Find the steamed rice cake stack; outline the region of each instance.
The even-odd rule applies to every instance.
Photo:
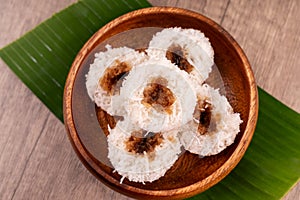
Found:
[[[239,114],[235,113],[226,98],[215,89],[204,83],[212,69],[214,52],[209,41],[202,32],[192,29],[169,28],[155,34],[144,52],[140,52],[127,47],[113,48],[107,45],[107,51],[96,54],[96,58],[87,75],[86,87],[90,98],[100,107],[110,115],[120,117],[116,125],[112,130],[108,125],[110,132],[107,139],[108,143],[108,157],[116,171],[122,176],[121,183],[125,177],[130,181],[145,183],[155,181],[165,174],[177,160],[183,149],[202,156],[207,156],[217,154],[233,143],[236,136],[239,131],[240,119]]]

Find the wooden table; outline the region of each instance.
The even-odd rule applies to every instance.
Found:
[[[128,199],[128,198],[106,187],[89,173],[81,163],[75,154],[69,142],[63,125],[9,69],[1,59],[0,64],[0,108],[1,112],[0,119],[0,199]],[[186,8],[199,12],[211,18],[222,25],[239,43],[245,51],[252,65],[258,85],[296,111],[300,112],[300,58],[300,0],[263,0],[216,0],[212,1],[202,0],[149,0],[153,5],[160,6],[165,5]],[[16,39],[52,15],[74,2],[76,0],[58,0],[54,1],[42,0],[0,0],[0,25],[1,29],[0,48]],[[283,199],[300,199],[300,181],[287,195]]]

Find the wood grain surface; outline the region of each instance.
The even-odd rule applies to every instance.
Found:
[[[1,111],[0,118],[0,199],[130,199],[105,186],[90,174],[80,162],[72,148],[65,132],[64,126],[9,69],[1,59],[0,64],[0,107]],[[173,6],[185,8],[199,12],[209,17],[222,25],[238,42],[246,53],[252,65],[258,85],[287,105],[300,113],[300,81],[296,78],[300,77],[300,62],[298,58],[300,54],[300,0],[267,0],[263,1],[257,0],[248,1],[232,0],[217,0],[213,1],[203,0],[149,0],[154,6]],[[61,0],[57,1],[35,0],[0,0],[0,28],[1,26],[0,48],[16,39],[55,13],[74,2],[76,0]],[[300,200],[300,195],[300,182],[283,198],[290,200]]]

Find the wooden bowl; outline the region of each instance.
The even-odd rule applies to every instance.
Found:
[[[66,82],[64,94],[64,119],[69,138],[78,156],[86,167],[100,180],[113,189],[131,197],[147,199],[154,198],[165,199],[186,198],[207,190],[221,180],[238,164],[245,152],[252,138],[256,124],[258,112],[258,100],[257,89],[250,65],[243,51],[234,39],[221,27],[211,20],[197,13],[182,9],[176,8],[154,7],[135,11],[124,15],[107,24],[92,36],[79,52],[72,65]],[[217,155],[200,158],[196,155],[186,152],[180,157],[172,168],[159,180],[146,184],[131,182],[126,179],[120,184],[120,176],[114,172],[107,157],[107,146],[106,137],[98,122],[99,114],[93,102],[89,99],[85,86],[85,75],[94,59],[93,54],[102,49],[101,44],[107,41],[121,46],[126,45],[126,39],[108,40],[115,35],[129,30],[144,27],[155,27],[160,28],[173,27],[192,28],[201,30],[209,39],[215,51],[215,62],[224,83],[224,92],[235,112],[239,112],[243,121],[240,127],[240,132],[237,136],[234,143]],[[129,36],[146,48],[150,38],[141,33]],[[99,121],[103,124],[107,123],[107,118],[101,114]]]

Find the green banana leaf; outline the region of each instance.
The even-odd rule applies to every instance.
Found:
[[[50,110],[63,122],[62,105],[62,101],[64,85],[68,71],[77,53],[83,45],[98,29],[111,20],[119,16],[132,10],[152,6],[145,0],[132,0],[128,1],[118,0],[81,0],[53,16],[19,39],[0,50],[0,56],[15,73]],[[300,175],[300,115],[287,107],[259,88],[259,94],[260,104],[259,117],[256,130],[251,144],[242,160],[234,170],[222,181],[210,189],[202,193],[191,198],[192,199],[281,199],[299,179]]]

